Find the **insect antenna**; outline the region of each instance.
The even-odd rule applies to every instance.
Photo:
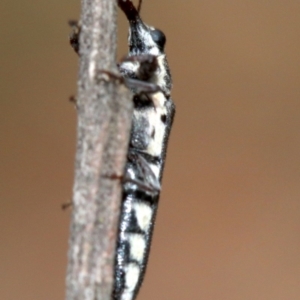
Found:
[[[139,0],[137,8],[138,14],[140,14],[142,4],[142,0]]]

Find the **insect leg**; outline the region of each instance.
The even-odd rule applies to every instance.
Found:
[[[109,78],[113,80],[118,81],[124,84],[130,89],[134,90],[136,94],[145,93],[155,93],[159,91],[161,91],[161,89],[158,85],[148,82],[143,81],[141,80],[129,78],[125,78],[122,76],[112,72],[108,70],[104,70],[102,69],[97,72],[100,74],[106,74]],[[105,80],[104,78],[100,78],[99,80]]]
[[[158,68],[158,61],[156,56],[149,54],[141,54],[137,55],[132,55],[122,59],[120,63],[118,65],[120,73],[125,77],[128,77],[137,79],[145,81],[151,81],[151,79]]]

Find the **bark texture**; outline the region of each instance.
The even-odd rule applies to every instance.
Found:
[[[66,300],[110,300],[113,275],[114,252],[116,243],[116,235],[118,223],[122,186],[121,180],[111,179],[117,174],[123,174],[126,158],[131,124],[132,104],[129,90],[117,81],[109,79],[101,70],[107,70],[116,72],[116,16],[117,4],[116,0],[82,0],[80,44],[80,66],[78,84],[78,97],[77,102],[78,110],[77,149],[75,167],[75,180],[73,190],[73,207],[70,234],[68,259]]]

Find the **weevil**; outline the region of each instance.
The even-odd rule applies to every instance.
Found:
[[[135,84],[129,86],[134,94],[133,98],[134,106],[133,119],[128,158],[125,171],[129,180],[124,183],[123,196],[115,264],[115,279],[113,293],[113,300],[134,300],[139,290],[145,273],[150,249],[152,235],[159,198],[159,194],[165,160],[168,140],[176,107],[170,97],[172,83],[170,71],[164,50],[166,38],[163,32],[153,27],[146,25],[142,20],[139,13],[141,2],[140,0],[137,10],[130,0],[118,0],[118,4],[126,16],[129,22],[129,32],[128,41],[129,51],[128,55],[119,65],[119,70],[123,77],[135,80]],[[136,183],[131,182],[130,178],[143,183],[148,189]]]

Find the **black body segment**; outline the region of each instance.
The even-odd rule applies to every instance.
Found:
[[[171,84],[171,77],[164,50],[166,39],[164,34],[159,30],[145,24],[141,19],[138,11],[129,0],[118,0],[119,6],[125,14],[130,24],[128,41],[129,47],[128,56],[119,65],[119,69],[124,79],[125,84],[133,91],[134,110],[128,158],[125,170],[125,180],[123,186],[123,195],[115,263],[115,279],[112,296],[112,300],[135,300],[144,276],[148,258],[157,207],[158,205],[160,188],[165,159],[168,140],[175,110],[174,104],[170,97]]]

